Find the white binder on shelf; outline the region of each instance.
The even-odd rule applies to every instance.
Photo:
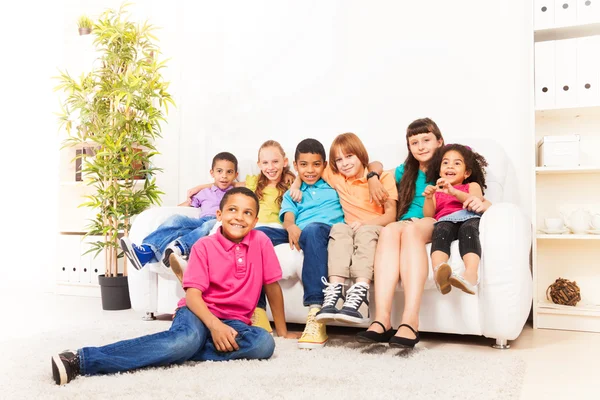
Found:
[[[556,94],[555,105],[558,107],[568,107],[575,106],[577,102],[577,39],[569,39],[565,40],[555,41],[555,78]]]
[[[92,252],[84,254],[93,247],[89,244],[93,241],[90,237],[86,237],[82,242],[82,250],[80,273],[80,283],[90,283],[92,280],[92,268],[94,253]]]
[[[600,23],[600,0],[577,0],[577,24]]]
[[[600,36],[590,36],[577,39],[577,102],[578,106],[596,105],[600,104]]]
[[[548,41],[546,42],[539,42],[535,43],[535,61],[534,65],[535,73],[535,105],[536,109],[542,109],[553,108],[555,105],[556,88],[555,83],[555,41]]]
[[[82,236],[78,235],[63,235],[66,239],[68,244],[68,248],[66,250],[65,255],[68,277],[68,282],[73,283],[79,283],[79,273],[81,265],[81,242]]]
[[[56,261],[57,277],[58,282],[69,282],[69,271],[72,265],[73,258],[72,253],[78,251],[78,248],[73,248],[74,241],[72,240],[73,236],[67,235],[59,235],[57,242],[57,257]]]
[[[558,27],[573,25],[577,23],[577,0],[555,0],[554,7],[554,25]]]
[[[94,257],[95,252],[91,254],[90,271],[90,284],[98,284],[98,280],[97,275],[105,275],[105,266],[106,254],[104,250]],[[99,236],[91,236],[87,238],[92,242],[101,241],[104,239]]]
[[[554,27],[554,4],[555,0],[535,0],[534,5],[534,30],[546,29]]]

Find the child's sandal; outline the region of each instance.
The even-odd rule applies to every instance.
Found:
[[[451,267],[446,263],[442,263],[435,268],[434,269],[434,280],[437,288],[440,293],[444,295],[449,293],[452,288],[451,282],[450,284],[450,279],[453,273]]]
[[[466,280],[463,276],[456,274],[453,271],[449,279],[450,284],[468,294],[472,295],[476,294],[476,287]]]

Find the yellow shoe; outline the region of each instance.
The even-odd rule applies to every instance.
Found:
[[[251,318],[252,327],[253,326],[259,327],[265,329],[268,333],[272,334],[273,332],[265,310],[261,308],[256,307]]]
[[[308,315],[306,325],[303,333],[301,337],[298,341],[298,347],[304,349],[314,349],[323,347],[328,340],[328,337],[326,333],[326,324],[317,321],[315,317],[319,309],[315,308],[311,308]]]

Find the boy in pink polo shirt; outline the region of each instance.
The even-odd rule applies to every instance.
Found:
[[[216,234],[202,238],[193,246],[183,283],[187,295],[180,300],[171,328],[167,331],[119,342],[101,347],[85,347],[78,350],[68,350],[52,356],[52,372],[56,384],[66,384],[79,375],[92,375],[122,372],[149,366],[163,366],[191,361],[220,361],[240,359],[269,359],[274,352],[275,344],[271,335],[262,328],[249,326],[251,316],[257,304],[263,284],[272,310],[277,334],[286,337],[295,337],[287,332],[285,321],[283,297],[278,281],[283,275],[272,244],[265,234],[253,229],[258,219],[259,204],[256,195],[248,188],[240,187],[229,190],[224,196],[216,215],[222,226]]]

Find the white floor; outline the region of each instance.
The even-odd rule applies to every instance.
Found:
[[[512,342],[510,351],[524,359],[528,364],[521,399],[600,399],[600,334],[579,332],[544,330],[534,330],[528,324],[518,339]],[[0,293],[0,311],[4,317],[4,321],[10,321],[10,329],[5,322],[0,330],[0,341],[12,338],[38,335],[42,332],[49,332],[66,325],[74,327],[92,323],[100,319],[121,320],[141,318],[141,314],[132,310],[112,312],[102,310],[99,298],[64,296],[58,296],[51,294],[38,294],[23,300],[23,294],[5,292]],[[445,346],[461,347],[465,352],[487,352],[491,353],[501,351],[490,348],[491,340],[477,337],[453,335],[425,334],[420,345],[432,349]],[[342,328],[330,329],[330,334],[352,340],[354,331]],[[290,328],[301,329],[300,325]]]

